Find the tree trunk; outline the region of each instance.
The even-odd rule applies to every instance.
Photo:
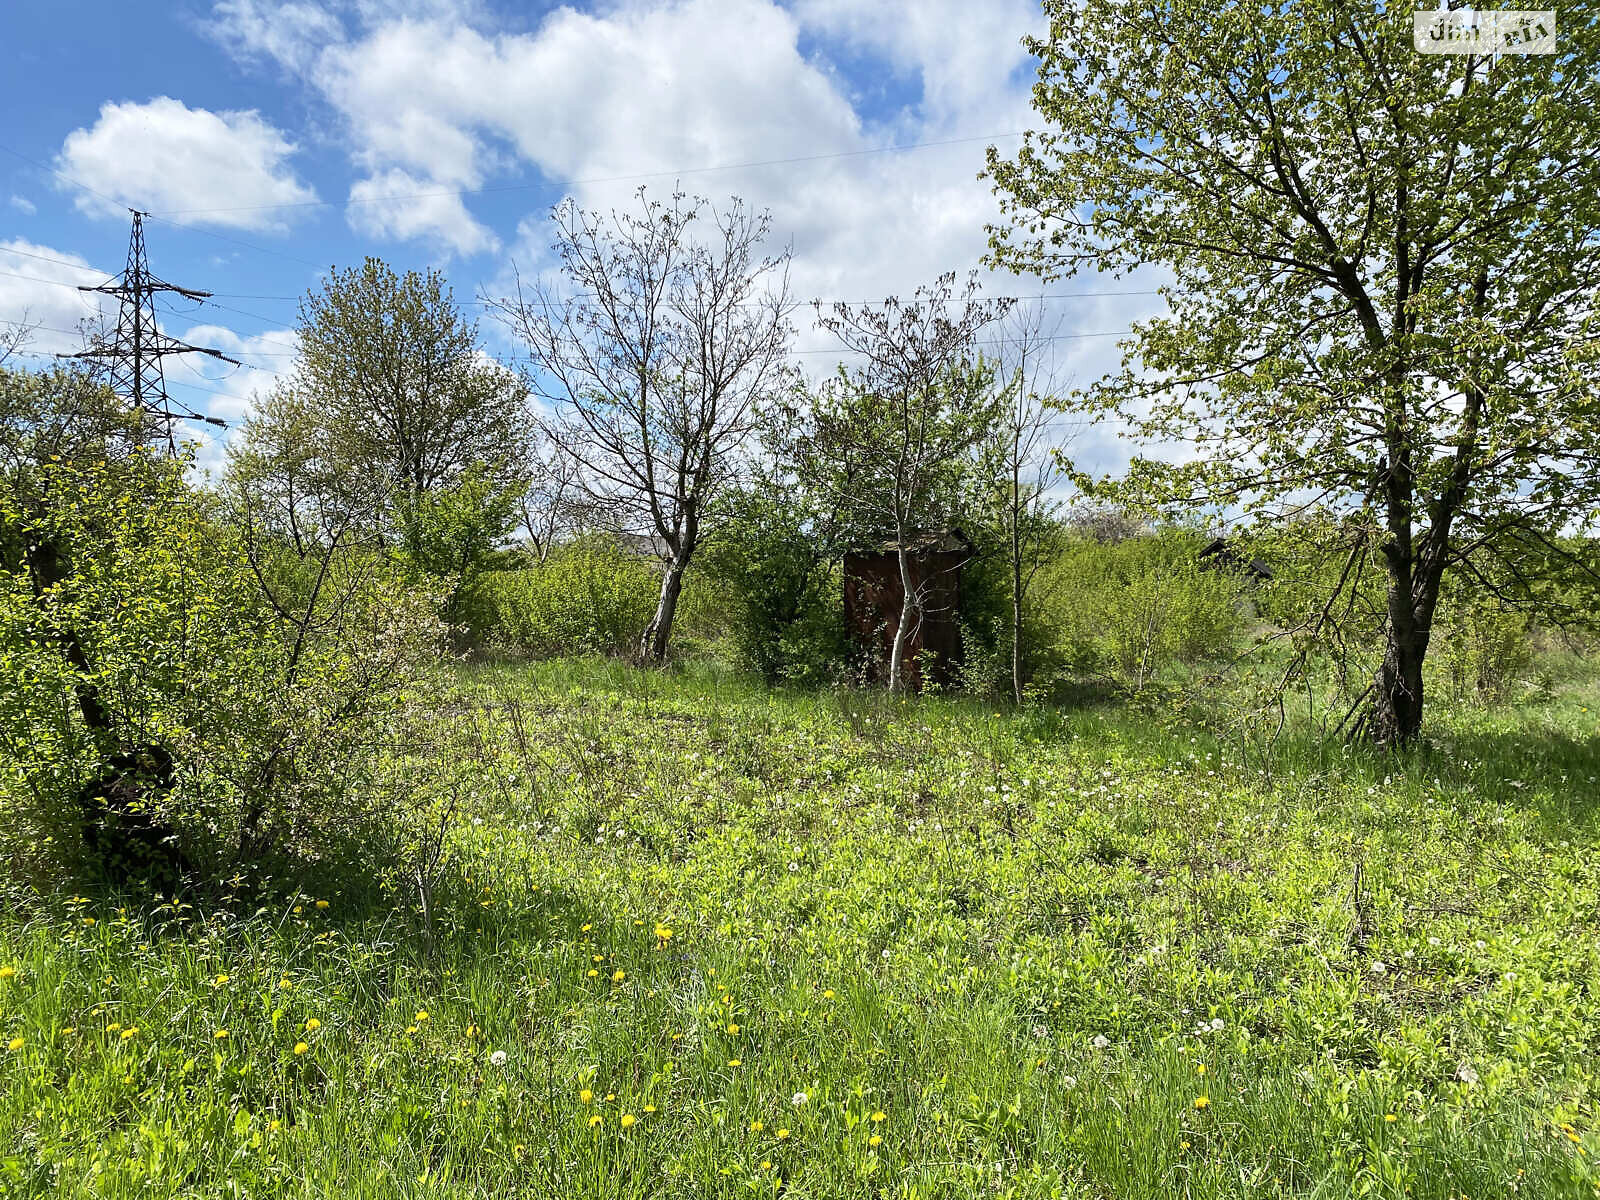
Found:
[[[1014,702],[1020,706],[1023,701],[1023,689],[1021,647],[1022,617],[1022,567],[1020,525],[1020,516],[1014,504],[1011,516],[1010,549],[1012,619],[1011,624],[1011,670]]]
[[[640,655],[644,661],[656,664],[664,663],[677,607],[681,593],[683,577],[687,566],[687,560],[675,555],[666,565],[657,609],[641,640]]]
[[[1400,748],[1413,742],[1420,731],[1423,712],[1423,666],[1426,646],[1416,636],[1414,631],[1404,636],[1391,628],[1388,634],[1384,658],[1375,678],[1370,727],[1372,739],[1379,746],[1390,749]]]
[[[889,689],[895,693],[903,689],[905,664],[905,648],[913,617],[917,613],[916,592],[911,580],[909,554],[904,543],[906,539],[900,538],[897,555],[903,594],[901,614],[894,635],[890,664]]]

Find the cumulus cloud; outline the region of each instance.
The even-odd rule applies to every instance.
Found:
[[[211,112],[163,95],[144,103],[105,103],[94,126],[77,130],[67,136],[58,157],[59,171],[100,194],[74,193],[76,207],[93,215],[123,216],[128,206],[159,212],[193,212],[192,222],[248,230],[282,229],[288,210],[259,207],[314,202],[315,192],[299,180],[287,161],[297,148],[254,111]]]
[[[672,0],[621,0],[558,7],[513,29],[471,0],[297,0],[292,27],[313,33],[287,40],[250,17],[266,0],[225,0],[216,10],[253,49],[297,74],[337,115],[362,180],[352,188],[347,220],[356,231],[384,239],[419,240],[464,257],[499,248],[476,190],[538,183],[596,210],[631,204],[641,183],[662,198],[675,187],[718,200],[734,195],[772,212],[775,241],[793,246],[792,286],[796,297],[860,300],[907,294],[944,271],[976,268],[988,246],[985,225],[1002,216],[982,168],[985,138],[1034,125],[1028,102],[1033,67],[1021,41],[1045,26],[1033,0]],[[1107,333],[1161,306],[1149,296],[1061,302],[1062,334]],[[551,268],[548,211],[530,206],[505,241],[524,278]],[[1063,338],[1064,361],[1082,382],[1116,364],[1115,338]],[[796,315],[804,361],[825,369],[834,348],[804,308]],[[1038,293],[1039,281],[988,275],[990,294]],[[1052,292],[1138,288],[1101,279],[1050,286]],[[510,287],[505,260],[489,267],[491,293]],[[880,154],[883,147],[954,140],[956,144]],[[496,222],[509,201],[496,198]]]
[[[18,238],[0,242],[0,311],[7,321],[34,327],[25,349],[40,356],[75,352],[84,346],[83,322],[97,323],[104,315],[115,316],[115,302],[107,296],[77,291],[78,287],[98,285],[114,273],[99,269],[77,254]],[[33,366],[48,362],[44,356]]]
[[[372,236],[400,240],[423,239],[462,256],[499,248],[499,238],[470,215],[461,197],[448,191],[428,190],[440,186],[396,168],[353,184],[347,211],[352,230]]]

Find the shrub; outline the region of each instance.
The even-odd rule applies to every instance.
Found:
[[[1529,619],[1524,613],[1470,600],[1449,606],[1443,620],[1435,620],[1431,641],[1430,661],[1438,664],[1439,671],[1451,695],[1458,699],[1473,698],[1490,701],[1508,698],[1529,673],[1534,657]]]
[[[609,539],[595,534],[557,548],[543,563],[518,570],[487,572],[476,582],[470,606],[479,640],[537,657],[582,654],[631,656],[654,611],[662,580],[652,562],[627,553]]]
[[[771,483],[754,485],[725,499],[723,517],[716,536],[703,547],[698,563],[704,579],[719,591],[731,618],[728,629],[737,666],[759,674],[765,681],[814,686],[839,678],[847,655],[839,569],[825,540],[816,535],[812,513],[794,492]]]
[[[355,785],[361,749],[436,649],[438,630],[431,599],[406,589],[376,554],[325,552],[316,570],[275,568],[273,548],[249,547],[240,531],[215,523],[182,476],[187,464],[135,452],[119,462],[41,462],[22,489],[14,478],[0,506],[9,546],[0,581],[0,727],[7,744],[0,784],[0,840],[11,863],[34,873],[58,871],[76,858],[116,887],[156,872],[172,885],[178,875],[213,878],[294,855],[304,861],[334,854],[382,819]]]
[[[1200,541],[1186,532],[1169,530],[1110,543],[1076,539],[1042,571],[1037,585],[1036,618],[1046,650],[1067,671],[1108,676],[1121,685],[1138,691],[1171,667],[1219,658],[1232,650],[1245,629],[1244,583],[1234,571],[1206,568],[1197,558]]]

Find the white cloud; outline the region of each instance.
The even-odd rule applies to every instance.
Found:
[[[989,184],[979,178],[983,141],[893,153],[857,153],[878,147],[1002,134],[1037,123],[1028,103],[1033,69],[1020,40],[1045,24],[1032,0],[682,0],[605,0],[586,12],[563,6],[517,32],[505,32],[468,0],[333,0],[294,21],[316,35],[288,43],[240,19],[264,0],[225,0],[218,13],[235,17],[234,32],[302,78],[338,113],[363,178],[350,198],[412,197],[349,208],[351,227],[376,237],[421,239],[465,256],[496,247],[474,197],[418,195],[525,182],[532,168],[590,209],[626,205],[641,182],[662,197],[675,185],[720,200],[734,193],[772,212],[774,241],[794,245],[793,294],[859,300],[909,292],[944,271],[975,268],[988,247],[984,225],[1001,217]],[[1161,303],[1149,296],[1061,302],[1062,333],[1117,331]],[[551,267],[547,213],[528,212],[507,242],[524,275]],[[1064,340],[1064,360],[1080,382],[1097,377],[1116,362],[1115,338]],[[1142,286],[1093,277],[1049,287],[1051,292],[1114,291]],[[802,350],[832,351],[804,308],[796,316]],[[989,276],[990,294],[1038,293],[1039,281]],[[811,160],[729,170],[700,168],[783,159]],[[498,293],[510,282],[508,272],[487,288]],[[827,352],[803,360],[825,369]]]
[[[10,198],[10,205],[25,215],[31,216],[36,214],[37,208],[35,204],[25,197],[14,193]]]
[[[352,230],[371,236],[402,240],[423,238],[459,255],[470,255],[499,248],[499,240],[490,230],[472,218],[460,196],[438,189],[440,185],[395,168],[352,185],[347,213]]]
[[[99,285],[113,273],[95,268],[79,255],[18,238],[0,242],[0,321],[35,326],[25,347],[31,354],[43,356],[75,352],[85,344],[79,325],[86,320],[97,320],[103,313],[114,319],[117,305],[111,297],[76,290],[81,285]],[[30,365],[47,365],[46,358],[28,360]]]
[[[229,52],[243,59],[271,58],[293,72],[308,69],[322,48],[343,38],[343,26],[338,18],[319,4],[306,2],[269,3],[265,0],[220,0],[214,10],[212,23],[206,30]]]
[[[1047,27],[1037,3],[1025,0],[879,0],[794,0],[794,11],[808,32],[877,55],[902,73],[918,75],[922,84],[921,117],[925,124],[937,125],[984,116],[1016,116],[1019,98],[1026,108],[1026,93],[1013,85],[1012,76],[1029,61],[1020,41],[1025,33],[1043,33]]]
[[[65,139],[58,160],[60,171],[102,195],[74,194],[75,205],[90,214],[122,216],[127,206],[172,213],[196,210],[192,222],[249,230],[278,229],[285,224],[285,210],[254,206],[302,204],[317,199],[314,192],[298,180],[287,160],[296,147],[254,111],[222,112],[194,109],[171,97],[158,97],[146,103],[106,103],[92,128],[76,130]]]

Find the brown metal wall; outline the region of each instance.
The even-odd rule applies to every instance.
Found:
[[[843,569],[845,620],[852,642],[865,657],[868,679],[885,680],[904,597],[896,553],[879,553],[845,555]],[[960,569],[967,556],[960,552],[925,552],[913,556],[910,564],[913,586],[925,592],[925,609],[920,627],[912,630],[907,640],[907,682],[913,689],[922,687],[922,653],[933,653],[931,679],[945,685],[953,681],[961,650],[959,627]]]

